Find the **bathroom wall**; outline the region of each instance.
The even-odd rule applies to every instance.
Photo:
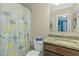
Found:
[[[48,36],[49,30],[49,18],[50,18],[49,14],[50,10],[48,9],[50,9],[48,5],[49,4],[46,4],[42,3],[44,4],[40,3],[33,3],[35,4],[31,3],[29,4],[28,2],[28,4],[24,4],[22,5],[26,6],[32,10],[32,37],[33,39],[37,36],[45,37]]]

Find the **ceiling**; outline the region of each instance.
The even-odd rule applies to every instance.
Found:
[[[51,12],[63,9],[71,7],[75,6],[74,5],[74,3],[63,3],[56,5],[58,4],[52,3],[19,3],[22,5],[31,9],[30,7],[33,7],[31,6],[41,4],[45,5],[43,4],[49,5],[50,9],[50,13]]]

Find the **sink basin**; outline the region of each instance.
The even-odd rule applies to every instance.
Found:
[[[70,48],[74,49],[79,50],[79,40],[72,40],[68,39],[67,41],[67,39],[57,38],[47,38],[43,41],[49,43],[51,43],[52,44],[61,46]]]
[[[76,40],[72,41],[74,40],[70,40],[58,39],[54,40],[57,41],[64,41],[77,44],[78,42]]]
[[[60,38],[54,38],[48,37],[47,40],[51,39],[49,40],[59,41],[63,41],[76,44],[79,44],[79,40],[72,39],[68,39]]]
[[[76,44],[76,42],[64,40],[53,40],[50,42],[54,42],[58,44],[65,45],[70,45],[73,44],[71,45]]]

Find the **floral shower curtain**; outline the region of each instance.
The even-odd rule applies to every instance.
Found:
[[[30,47],[29,48],[30,44],[29,42],[30,30],[30,17],[31,13],[30,15],[30,10],[24,7],[19,4],[9,4],[5,3],[7,4],[2,4],[2,6],[0,7],[4,8],[0,11],[2,11],[0,15],[0,55],[14,56],[25,55],[28,51]],[[19,9],[16,10],[16,5]],[[21,8],[22,12],[19,11]],[[29,15],[29,17],[25,16],[28,15]],[[22,13],[23,11],[23,15]],[[22,9],[23,8],[25,9]]]

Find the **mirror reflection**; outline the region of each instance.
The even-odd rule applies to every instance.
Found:
[[[64,3],[62,4],[57,5],[53,4],[50,6],[50,31],[53,32],[79,32],[79,4],[75,3]]]

